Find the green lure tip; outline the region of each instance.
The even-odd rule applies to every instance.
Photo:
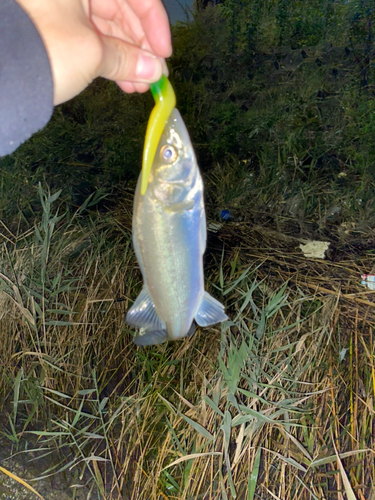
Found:
[[[169,81],[165,75],[161,75],[163,76],[156,82],[150,85],[150,89],[152,94],[155,101],[156,102],[165,95],[168,89],[168,85]]]

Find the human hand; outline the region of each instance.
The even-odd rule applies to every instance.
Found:
[[[149,88],[149,84],[158,80],[167,70],[164,58],[169,57],[172,51],[168,17],[160,0],[17,0],[35,24],[43,40],[50,59],[54,88],[54,104],[56,105],[71,99],[89,85],[95,78],[100,76],[115,81],[123,91],[130,93],[135,91],[144,92]]]

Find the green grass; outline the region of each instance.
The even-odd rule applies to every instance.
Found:
[[[244,2],[243,11],[236,11],[237,2],[229,2],[198,14],[190,25],[175,26],[171,77],[179,106],[191,135],[204,176],[208,219],[217,222],[221,209],[230,209],[232,220],[223,224],[216,234],[209,233],[205,262],[207,289],[225,303],[230,321],[198,332],[192,338],[176,343],[144,349],[135,348],[124,316],[141,288],[141,276],[131,248],[131,218],[134,183],[140,164],[146,123],[152,104],[152,96],[125,96],[112,83],[97,81],[81,95],[56,110],[50,123],[9,157],[1,158],[0,209],[0,398],[6,421],[1,431],[16,452],[37,448],[55,460],[39,474],[71,473],[86,498],[155,500],[298,499],[369,498],[375,487],[374,440],[375,354],[373,293],[360,285],[360,275],[374,270],[374,116],[373,67],[363,44],[367,24],[354,17],[353,4],[335,5],[306,28],[312,11],[317,12],[319,2],[289,4]],[[306,259],[298,247],[308,239],[329,240],[333,247],[327,261]]]
[[[38,437],[38,445],[46,453],[60,451],[61,461],[41,473],[41,477],[69,469],[77,470],[77,476],[86,477],[87,493],[100,498],[178,499],[215,498],[250,498],[274,496],[278,498],[335,498],[338,491],[346,491],[349,498],[366,498],[375,480],[373,473],[372,399],[374,395],[374,343],[372,334],[373,308],[362,304],[363,289],[351,278],[361,271],[353,264],[340,266],[348,284],[341,301],[337,291],[315,277],[337,272],[334,264],[310,262],[300,254],[288,254],[277,248],[267,253],[248,244],[249,232],[245,232],[239,255],[244,262],[249,251],[252,256],[250,265],[240,264],[235,248],[225,251],[223,261],[208,267],[207,283],[226,304],[230,320],[220,326],[198,331],[194,337],[181,342],[144,349],[134,347],[123,317],[139,288],[140,279],[129,244],[128,211],[120,212],[115,220],[95,213],[83,219],[84,208],[71,215],[57,197],[39,189],[44,214],[31,230],[2,243],[1,295],[3,316],[0,325],[1,372],[3,401],[10,403],[8,436],[17,451],[32,433]],[[305,273],[295,272],[296,261],[304,265]],[[321,282],[328,292],[318,290]]]

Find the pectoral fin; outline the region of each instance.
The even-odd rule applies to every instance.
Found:
[[[128,312],[126,318],[126,322],[130,325],[141,329],[154,330],[165,330],[165,324],[159,317],[156,311],[155,305],[146,285],[145,285],[135,301],[133,305]]]
[[[146,330],[144,332],[142,328],[133,340],[136,345],[141,347],[146,346],[155,345],[163,343],[167,340],[167,331],[162,329],[163,330],[151,330],[153,331]]]
[[[205,327],[211,325],[227,320],[228,318],[224,311],[224,306],[218,301],[205,291],[195,318],[195,320],[199,326]]]

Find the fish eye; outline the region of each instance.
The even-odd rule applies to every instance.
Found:
[[[160,153],[160,157],[164,162],[168,163],[172,163],[176,160],[178,155],[177,151],[173,146],[169,145],[165,145],[161,148]]]

